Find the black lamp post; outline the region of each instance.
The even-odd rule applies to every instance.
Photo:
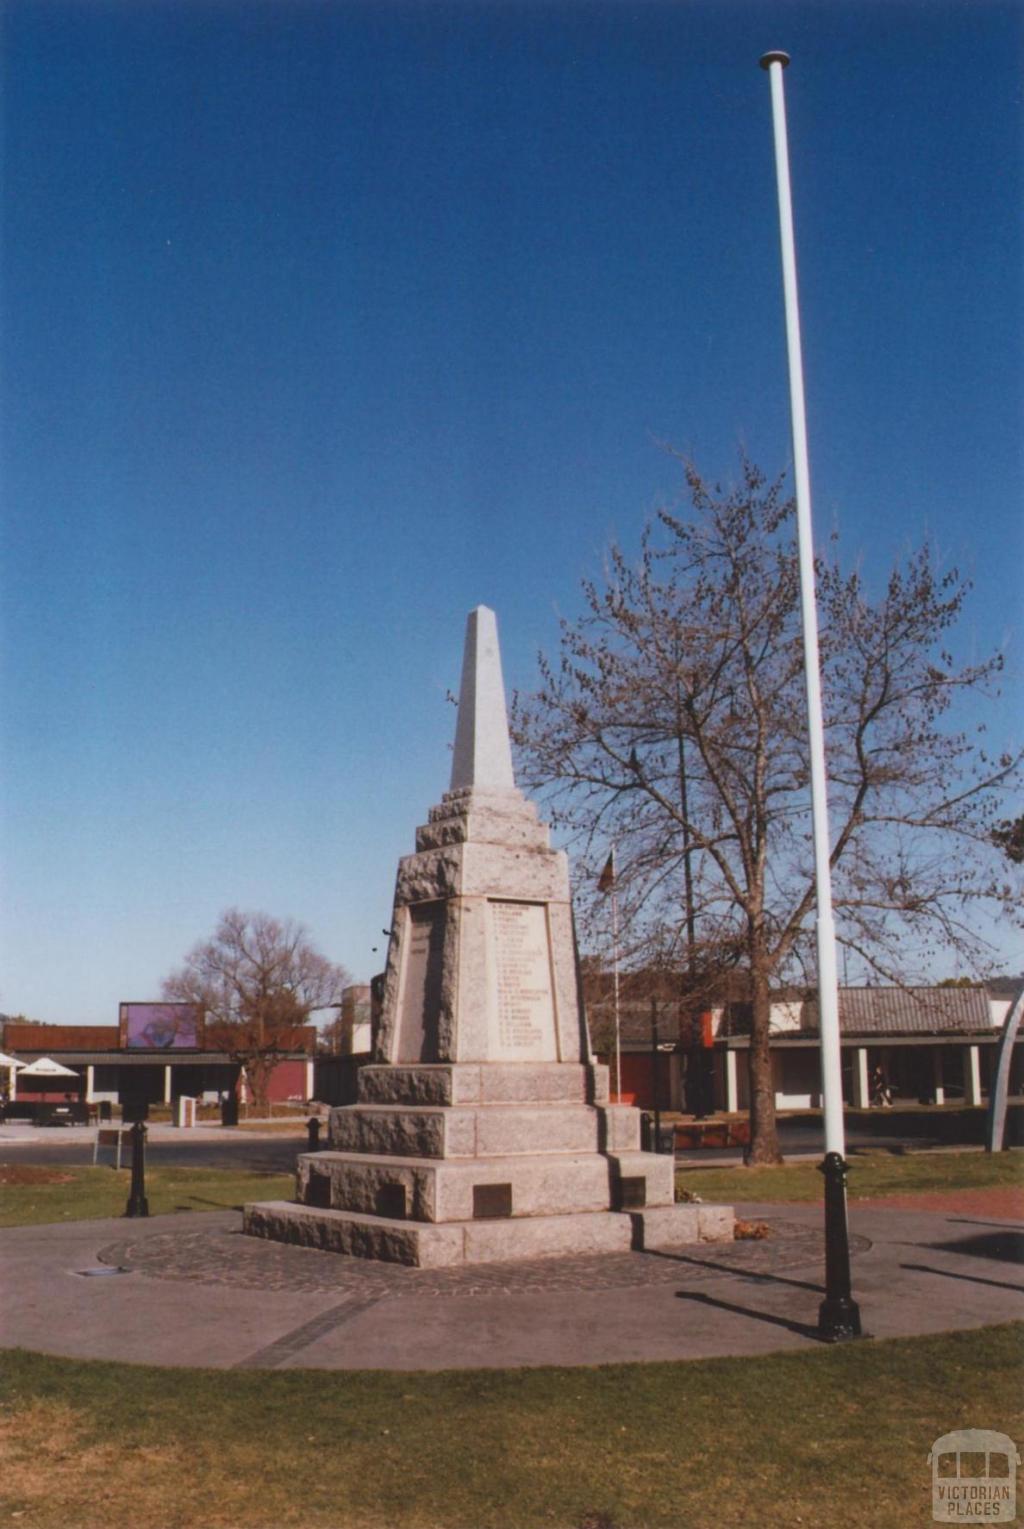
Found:
[[[838,1152],[827,1152],[823,1161],[818,1167],[825,1180],[825,1277],[826,1295],[819,1308],[818,1335],[824,1341],[837,1342],[862,1336],[859,1308],[852,1294],[846,1198],[846,1179],[848,1164]]]
[[[132,1164],[130,1193],[125,1212],[126,1217],[149,1217],[148,1200],[145,1193],[145,1151],[146,1129],[145,1122],[139,1119],[132,1124]]]

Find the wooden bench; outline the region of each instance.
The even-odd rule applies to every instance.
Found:
[[[705,1148],[722,1148],[748,1145],[750,1138],[749,1119],[733,1119],[719,1121],[678,1123],[675,1128],[675,1145],[678,1150],[689,1150]]]

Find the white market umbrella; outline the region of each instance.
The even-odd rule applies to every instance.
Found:
[[[44,1056],[32,1063],[21,1067],[20,1074],[22,1078],[31,1076],[36,1077],[79,1077],[77,1072],[50,1058]]]
[[[5,1053],[0,1052],[0,1068],[15,1069],[21,1069],[28,1065]]]

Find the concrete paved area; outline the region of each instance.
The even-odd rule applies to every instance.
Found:
[[[417,1370],[670,1360],[815,1347],[815,1326],[822,1289],[821,1211],[819,1207],[743,1205],[740,1216],[767,1221],[773,1234],[765,1240],[681,1248],[669,1253],[633,1254],[432,1271],[376,1264],[244,1238],[236,1212],[83,1222],[4,1231],[0,1248],[0,1345],[63,1355],[183,1366]],[[878,1338],[968,1328],[1024,1317],[1023,1224],[986,1213],[967,1191],[953,1209],[851,1208],[854,1289],[865,1329]]]

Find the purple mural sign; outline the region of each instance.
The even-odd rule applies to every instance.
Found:
[[[180,1049],[201,1049],[203,1041],[203,1018],[201,1006],[189,1003],[175,1002],[163,1003],[146,1002],[142,1003],[121,1003],[120,1008],[120,1044],[122,1048],[165,1051]]]

